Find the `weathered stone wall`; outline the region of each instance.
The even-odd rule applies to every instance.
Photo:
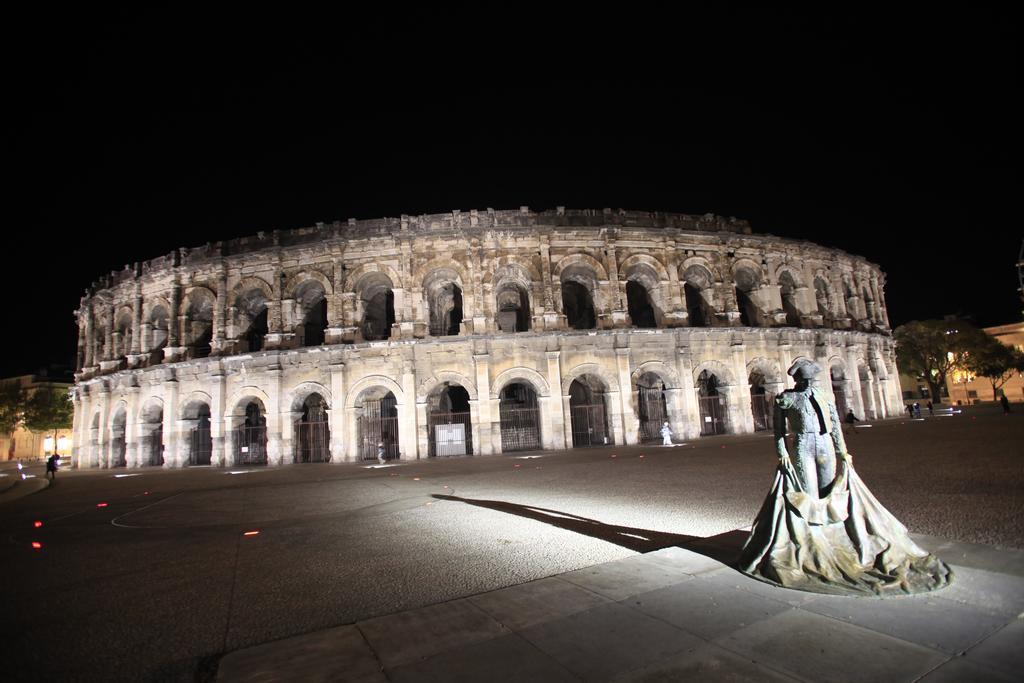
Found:
[[[860,416],[882,417],[899,412],[900,397],[884,299],[884,274],[865,259],[805,242],[751,234],[749,226],[735,219],[603,211],[475,212],[325,225],[186,249],[112,274],[88,290],[77,313],[80,331],[75,424],[76,463],[92,466],[131,465],[154,463],[153,450],[162,444],[165,467],[187,464],[199,405],[208,409],[213,465],[231,465],[239,455],[237,429],[245,420],[246,402],[258,401],[265,419],[267,463],[282,464],[294,460],[297,420],[306,397],[318,393],[329,407],[330,457],[335,462],[359,458],[359,420],[366,391],[390,391],[397,401],[399,457],[428,457],[428,397],[446,385],[462,387],[468,394],[474,454],[503,453],[500,390],[518,381],[537,394],[540,443],[544,449],[572,447],[570,384],[581,377],[600,390],[610,442],[637,443],[643,411],[638,383],[655,378],[664,398],[665,417],[679,438],[697,438],[703,421],[697,384],[703,370],[714,376],[727,433],[753,432],[750,379],[755,370],[769,396],[789,385],[785,371],[796,357],[812,358],[833,371],[844,402]],[[501,332],[499,301],[524,301],[527,331]],[[562,301],[565,283],[575,283],[593,305],[593,321],[573,315],[580,302]],[[648,308],[655,327],[638,330],[631,316],[627,288]],[[431,317],[441,309],[452,315],[459,335],[431,336]]]

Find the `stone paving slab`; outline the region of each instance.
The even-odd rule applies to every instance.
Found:
[[[669,548],[503,589],[235,652],[222,659],[217,678],[222,681],[327,680],[402,681],[532,681],[794,681],[1016,681],[1024,667],[1024,577],[1017,553],[956,545],[932,544],[969,557],[973,566],[954,565],[956,580],[951,587],[929,595],[878,599],[829,596],[783,589],[747,577],[717,561],[683,548]]]

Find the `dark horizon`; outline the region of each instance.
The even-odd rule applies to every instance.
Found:
[[[1017,191],[1016,21],[993,10],[848,15],[704,8],[676,24],[663,17],[570,19],[546,16],[534,23],[510,10],[490,18],[464,8],[439,17],[420,11],[383,21],[235,24],[213,20],[199,26],[136,18],[81,26],[47,26],[45,42],[31,28],[7,48],[10,63],[26,65],[13,75],[15,125],[6,128],[9,262],[15,264],[9,316],[35,333],[6,336],[2,377],[73,359],[77,334],[72,315],[85,288],[108,272],[183,247],[337,220],[485,209],[613,208],[733,216],[751,221],[754,232],[804,239],[866,257],[887,272],[886,300],[892,324],[953,314],[971,315],[982,327],[1021,320],[1016,264],[1023,234],[1011,203]]]

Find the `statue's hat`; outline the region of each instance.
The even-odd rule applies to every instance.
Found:
[[[790,367],[787,374],[797,379],[812,379],[821,372],[821,367],[816,363],[807,359],[799,359]]]

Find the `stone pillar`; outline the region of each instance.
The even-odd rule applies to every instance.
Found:
[[[127,468],[136,468],[141,466],[140,425],[141,419],[139,401],[139,389],[137,386],[127,389],[125,436],[125,462]]]
[[[281,465],[292,465],[295,461],[295,423],[303,416],[301,411],[282,410],[281,415],[281,421],[280,426],[281,434],[280,439]]]
[[[856,352],[856,348],[851,342],[846,348],[847,379],[849,383],[847,387],[848,398],[853,400],[847,405],[853,409],[856,416],[863,420],[869,419],[867,408],[862,400],[863,396],[861,389],[861,384],[858,361]]]
[[[731,433],[742,434],[755,432],[754,426],[751,402],[751,396],[746,366],[745,346],[740,339],[738,343],[734,340],[731,345],[732,367],[734,375],[737,379],[735,389],[729,392],[729,398],[734,400],[735,412],[732,421]]]
[[[345,384],[345,364],[339,360],[332,360],[329,366],[331,377],[331,403],[329,415],[330,441],[331,462],[336,463],[345,462],[347,454],[345,450],[346,443],[355,438],[346,431],[345,412],[346,389]]]
[[[84,425],[88,423],[87,416],[87,403],[83,401],[82,392],[83,388],[80,384],[72,393],[73,413],[72,438],[71,451],[71,460],[75,468],[83,468],[82,457],[84,453],[83,447],[86,442],[84,431]]]
[[[227,425],[225,413],[226,409],[226,378],[222,363],[218,361],[209,365],[212,380],[209,384],[211,400],[210,409],[211,455],[211,465],[216,467],[225,466],[232,463],[229,440],[225,430]]]
[[[181,432],[179,422],[178,392],[179,388],[177,380],[172,376],[165,380],[163,386],[163,397],[164,401],[162,439],[164,450],[164,468],[180,468],[185,466],[185,454],[184,442],[191,435]]]
[[[625,444],[638,444],[638,420],[635,413],[632,400],[633,394],[630,367],[630,350],[626,348],[615,348],[619,384],[620,402],[624,440]]]
[[[211,354],[219,354],[221,349],[223,349],[226,337],[225,333],[226,323],[227,300],[228,296],[227,288],[226,273],[222,263],[221,272],[216,285],[216,298],[213,315],[211,341]]]
[[[99,385],[98,396],[98,401],[101,407],[96,444],[97,448],[97,454],[96,461],[99,468],[108,468],[110,465],[109,453],[110,427],[109,422],[110,414],[110,393],[109,389],[105,383]]]
[[[133,355],[137,355],[141,353],[142,329],[142,314],[143,302],[141,293],[137,293],[133,300],[132,323],[132,340],[131,347],[129,352]]]
[[[268,403],[266,410],[267,458],[268,466],[281,466],[284,455],[282,448],[281,379],[282,371],[279,365],[268,368],[265,372],[268,379],[267,385]]]
[[[500,437],[500,416],[495,415],[492,409],[494,408],[490,396],[490,379],[489,354],[474,354],[473,358],[476,372],[477,405],[472,414],[479,428],[479,439],[478,446],[480,455],[489,455],[501,452]],[[495,438],[499,440],[495,449]],[[497,429],[494,428],[497,423]]]
[[[788,371],[792,364],[792,347],[788,337],[783,333],[780,337],[777,348],[784,388],[792,388],[794,384],[793,378],[788,375]]]
[[[117,357],[115,335],[114,329],[116,322],[116,312],[114,306],[110,306],[108,312],[108,317],[109,323],[106,330],[106,335],[105,348],[102,360],[109,361]]]
[[[417,437],[416,392],[416,380],[413,363],[407,360],[403,362],[402,384],[403,402],[399,417],[399,430],[400,458],[404,460],[411,460],[418,459],[420,455],[418,450]]]
[[[688,441],[698,438],[701,430],[700,421],[699,405],[693,378],[692,356],[689,348],[685,346],[680,346],[676,348],[678,371],[681,383],[679,396],[682,422],[676,433]]]
[[[560,351],[547,351],[545,355],[547,360],[547,379],[550,389],[550,400],[549,411],[551,420],[549,444],[552,449],[558,449],[571,447],[571,427],[571,420],[566,421],[564,406],[561,386],[562,381],[560,367]]]

